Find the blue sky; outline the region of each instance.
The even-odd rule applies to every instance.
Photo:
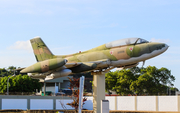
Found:
[[[1,14],[0,23],[0,68],[5,68],[9,66],[26,67],[36,62],[29,41],[32,38],[39,36],[43,39],[52,51],[53,53],[58,55],[69,54],[90,49],[108,42],[124,38],[135,37],[140,37],[153,42],[164,42],[170,46],[168,50],[161,55],[146,61],[145,67],[149,65],[159,67],[157,68],[165,67],[171,70],[172,74],[176,77],[175,86],[180,89],[180,78],[179,74],[180,56],[180,6],[180,1],[176,0],[100,0],[99,1],[93,0],[20,0],[0,0],[0,16]]]

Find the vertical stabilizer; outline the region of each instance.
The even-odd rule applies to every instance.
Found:
[[[37,62],[42,61],[49,59],[52,59],[54,55],[52,53],[43,41],[40,37],[36,37],[30,40],[34,53],[34,54],[36,58]]]

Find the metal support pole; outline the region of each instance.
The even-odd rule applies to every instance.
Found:
[[[59,81],[58,93],[60,91],[61,87],[61,83]]]
[[[82,77],[80,77],[79,90],[79,104],[78,113],[82,113],[83,99],[84,86],[84,82],[85,78],[83,75]]]
[[[14,74],[8,78],[7,85],[7,95],[9,95],[9,79],[14,76],[16,76],[15,71],[14,69]]]
[[[169,85],[169,94],[171,97],[171,87]]]
[[[46,94],[46,83],[44,81],[44,97]]]
[[[7,81],[7,95],[9,95],[9,79],[14,76],[16,75],[13,75],[9,77]]]
[[[56,88],[56,81],[55,84],[55,88],[54,95],[55,97],[57,92],[55,91],[57,91]]]
[[[9,76],[7,83],[7,95],[9,95],[9,81],[10,77]]]

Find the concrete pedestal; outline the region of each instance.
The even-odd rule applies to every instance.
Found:
[[[105,100],[105,73],[101,72],[93,72],[91,73],[93,76],[93,109],[94,113],[101,113],[101,100]]]

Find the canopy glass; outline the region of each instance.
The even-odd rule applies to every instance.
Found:
[[[117,47],[122,46],[128,45],[132,45],[144,43],[148,43],[149,42],[145,40],[140,38],[125,38],[127,39],[123,39],[111,42],[106,44],[106,47],[109,48]]]

